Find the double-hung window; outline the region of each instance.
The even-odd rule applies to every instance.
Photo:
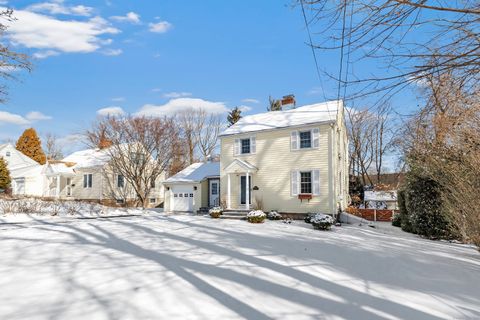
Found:
[[[305,172],[300,172],[300,193],[303,194],[312,194],[312,173],[311,171],[307,171]]]
[[[234,154],[235,156],[244,155],[255,154],[256,152],[256,138],[255,136],[252,136],[248,137],[236,139],[235,138],[234,147]]]
[[[93,184],[93,174],[85,174],[83,177],[83,187],[86,188],[92,188]]]
[[[249,154],[251,151],[250,137],[246,139],[241,139],[241,154]]]
[[[312,148],[312,131],[300,131],[299,133],[300,149]]]
[[[119,188],[123,188],[125,185],[125,180],[123,175],[117,175],[117,187]]]

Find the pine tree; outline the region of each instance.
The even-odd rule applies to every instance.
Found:
[[[236,107],[230,111],[227,117],[228,123],[229,121],[229,126],[231,126],[237,122],[242,118],[241,114],[241,110],[237,107]]]
[[[10,189],[11,181],[10,172],[9,172],[6,161],[2,158],[4,157],[0,157],[0,189],[7,190],[9,187]]]
[[[274,99],[270,96],[269,97],[269,108],[268,106],[267,111],[282,111],[282,105],[280,100]]]
[[[46,163],[46,157],[42,148],[40,139],[37,134],[34,128],[30,128],[25,130],[18,140],[16,144],[16,149],[32,159],[43,165]]]

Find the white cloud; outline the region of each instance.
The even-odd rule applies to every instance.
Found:
[[[111,101],[116,102],[123,102],[127,99],[124,97],[114,97],[116,98],[112,98]]]
[[[117,56],[122,54],[123,52],[123,50],[121,49],[106,49],[101,52],[105,55],[110,56]]]
[[[163,94],[163,97],[173,99],[177,98],[188,97],[192,95],[192,93],[188,92],[171,92]]]
[[[126,114],[126,112],[120,107],[114,106],[110,106],[112,107],[106,107],[98,110],[97,113],[98,115],[103,116],[121,116]]]
[[[166,21],[160,21],[162,22],[154,23],[150,23],[149,25],[149,29],[151,32],[158,33],[165,33],[170,30],[173,26],[172,24]]]
[[[26,119],[27,119],[32,122],[37,121],[45,120],[49,120],[53,118],[50,116],[48,116],[40,112],[36,111],[31,111],[26,115]]]
[[[23,10],[17,10],[14,14],[18,21],[13,21],[8,23],[7,35],[13,44],[25,46],[26,47],[59,52],[76,53],[86,53],[95,51],[103,46],[111,43],[112,39],[104,39],[99,36],[110,34],[116,34],[120,32],[118,29],[112,27],[106,20],[101,17],[94,17],[86,21],[62,20],[52,17]]]
[[[179,98],[177,99],[173,99],[169,101],[163,105],[154,105],[150,104],[144,105],[136,115],[141,116],[160,116],[173,115],[178,112],[187,110],[196,109],[202,109],[210,113],[219,114],[227,112],[228,110],[226,106],[223,102],[214,102],[196,98]]]
[[[37,59],[44,59],[52,56],[56,56],[60,54],[60,52],[53,50],[47,50],[45,51],[40,51],[33,54],[33,57]]]
[[[118,22],[126,22],[135,24],[139,24],[141,22],[140,19],[140,15],[134,12],[129,12],[124,16],[112,16],[111,19]]]
[[[23,116],[4,111],[0,111],[0,123],[5,123],[19,125],[27,125],[31,122],[30,121],[23,117]]]
[[[242,105],[237,108],[239,108],[241,112],[247,112],[252,110],[252,107],[246,106],[247,105]]]
[[[81,5],[73,6],[66,6],[63,0],[53,0],[49,2],[44,2],[30,5],[26,9],[27,11],[48,13],[54,15],[58,14],[69,15],[87,16],[91,16],[94,8]]]
[[[243,98],[242,102],[247,103],[253,103],[258,104],[260,101],[256,99],[248,98],[244,99]]]

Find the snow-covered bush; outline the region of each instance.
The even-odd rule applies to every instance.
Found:
[[[261,210],[256,210],[254,211],[250,211],[247,215],[247,221],[251,223],[263,223],[266,218],[266,214]]]
[[[310,225],[311,221],[316,214],[314,213],[307,213],[307,214],[304,219],[305,223],[309,223]]]
[[[214,207],[209,210],[209,215],[213,218],[219,218],[223,213],[223,209],[220,207]]]
[[[273,210],[271,211],[267,214],[267,218],[270,220],[279,220],[283,219],[282,215],[277,212],[278,211]]]
[[[333,218],[331,216],[323,214],[316,214],[311,220],[311,224],[313,225],[314,229],[325,230],[329,230],[334,223],[335,222]]]

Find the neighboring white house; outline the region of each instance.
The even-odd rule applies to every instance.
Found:
[[[12,180],[12,193],[15,195],[26,195],[43,196],[43,189],[46,183],[45,178],[41,173],[43,168],[39,163],[33,160],[19,151],[11,144],[7,143],[7,144],[0,145],[0,156],[4,158],[7,164]]]
[[[195,163],[191,165],[175,175],[169,178],[163,183],[165,188],[165,210],[173,212],[196,212],[201,208],[206,208],[220,205],[220,162],[207,162],[205,163]]]
[[[108,150],[104,149],[88,149],[76,152],[63,159],[62,163],[73,171],[75,175],[71,175],[69,170],[62,171],[58,170],[56,176],[60,179],[61,193],[61,197],[67,197],[70,191],[72,198],[79,200],[85,200],[98,201],[109,205],[129,203],[135,199],[135,193],[124,177],[114,172],[109,165],[110,158]],[[151,186],[149,198],[149,206],[154,207],[161,206],[164,201],[164,195],[162,183],[166,174],[162,174]]]
[[[397,193],[396,189],[389,191],[364,191],[364,199],[365,203],[364,207],[368,209],[377,209],[394,210],[398,210]]]
[[[220,168],[221,182],[221,200],[225,202],[228,209],[242,209],[259,208],[265,210],[277,210],[284,213],[296,213],[319,212],[335,215],[338,209],[344,209],[348,203],[348,145],[343,103],[342,101],[331,101],[329,102],[310,105],[286,111],[276,111],[253,115],[244,117],[221,134],[221,164]]]

